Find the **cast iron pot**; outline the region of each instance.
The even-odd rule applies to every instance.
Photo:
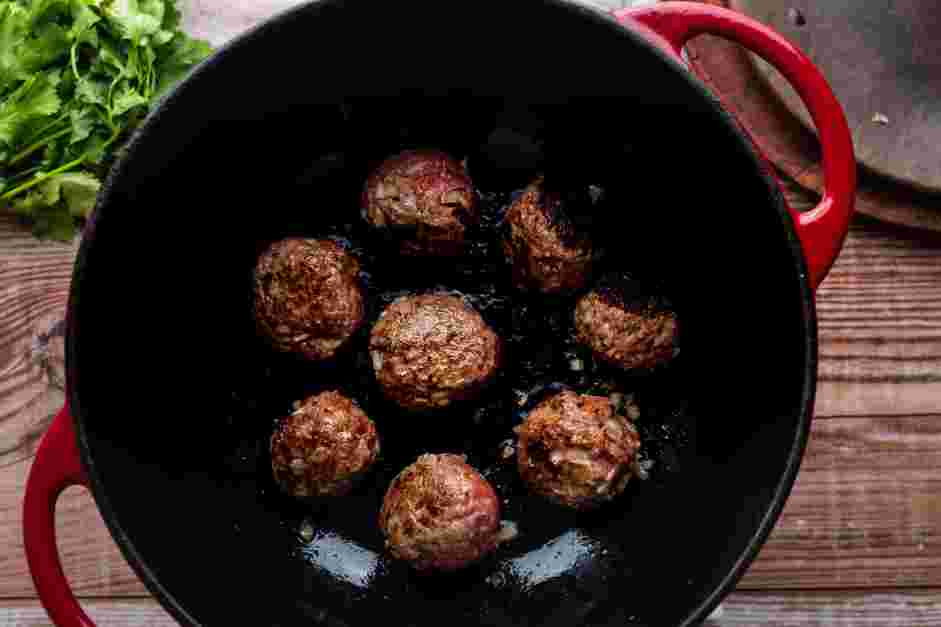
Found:
[[[88,486],[119,547],[146,585],[177,620],[189,625],[425,624],[511,625],[688,625],[704,619],[739,579],[774,526],[797,473],[811,422],[817,366],[814,292],[839,253],[852,212],[855,178],[850,134],[839,105],[821,75],[794,46],[754,21],[727,11],[680,1],[609,15],[561,1],[453,2],[322,0],[286,12],[230,43],[197,69],[146,119],[110,176],[85,234],[73,277],[67,336],[68,407],[56,419],[40,446],[26,489],[24,532],[29,564],[42,601],[57,626],[92,626],[68,588],[56,551],[53,515],[57,495],[69,484]],[[633,483],[623,499],[595,514],[575,515],[528,497],[505,468],[492,471],[521,536],[476,567],[449,576],[421,577],[385,556],[375,517],[386,484],[416,453],[430,449],[465,450],[480,467],[519,416],[480,421],[408,419],[370,406],[385,440],[383,464],[356,495],[324,506],[287,503],[270,486],[264,441],[282,405],[323,380],[371,398],[352,366],[319,367],[269,360],[250,330],[248,276],[261,244],[286,234],[360,228],[356,199],[367,168],[400,147],[426,144],[467,155],[481,188],[513,188],[536,169],[605,189],[604,208],[589,220],[610,267],[646,272],[669,286],[684,324],[683,353],[652,383],[641,425],[657,447],[656,479]],[[768,167],[734,119],[688,71],[680,54],[685,41],[704,32],[739,41],[777,67],[801,94],[820,132],[828,193],[814,210],[798,215],[787,206]],[[452,264],[401,265],[392,258],[373,271],[429,285],[446,280]]]

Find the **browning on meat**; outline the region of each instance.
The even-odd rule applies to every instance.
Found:
[[[393,557],[408,561],[416,570],[456,570],[478,560],[496,547],[500,539],[500,508],[498,498],[492,486],[474,469],[466,463],[464,456],[449,454],[425,454],[403,470],[392,482],[385,496],[379,518],[379,524],[386,539],[386,544]]]
[[[500,357],[500,339],[479,314],[458,297],[444,294],[429,294],[420,296],[399,298],[385,309],[372,330],[370,338],[370,352],[375,374],[386,396],[406,409],[420,410],[444,407],[455,401],[473,398],[497,371]]]
[[[590,292],[577,301],[574,318],[578,340],[590,348],[598,359],[626,370],[646,370],[670,362],[679,350],[679,323],[677,315],[670,304],[665,298],[651,293],[636,281],[624,279],[613,284],[600,287]]]
[[[365,218],[374,227],[389,229],[390,233],[400,238],[400,249],[404,254],[419,255],[456,255],[463,252],[467,227],[479,222],[479,211],[476,194],[464,164],[442,152],[434,150],[407,150],[387,159],[369,176],[362,197],[362,210]]]
[[[321,360],[333,357],[362,324],[364,317],[364,297],[359,280],[359,262],[340,244],[332,240],[290,238],[273,243],[259,258],[254,273],[254,303],[256,324],[263,336],[279,351],[299,354],[310,360]]]
[[[276,481],[284,492],[295,497],[336,496],[349,493],[357,480],[367,472],[378,456],[380,444],[374,423],[355,402],[336,391],[328,391],[305,399],[289,416],[282,419],[270,442],[272,470]]]
[[[607,397],[580,395],[569,390],[548,398],[531,411],[516,431],[518,435],[517,462],[520,475],[531,491],[559,504],[577,509],[589,509],[612,499],[623,491],[632,474],[631,467],[640,444],[636,429],[627,417],[618,413]]]
[[[504,251],[512,267],[513,284],[518,288],[546,293],[570,292],[581,288],[589,278],[593,262],[593,251],[591,242],[577,231],[565,211],[560,195],[545,188],[543,180],[539,179],[528,187],[508,210],[505,219]]]

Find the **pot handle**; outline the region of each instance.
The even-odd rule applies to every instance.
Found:
[[[614,16],[622,23],[630,21],[638,25],[648,38],[680,60],[683,46],[695,36],[706,33],[723,37],[738,43],[767,61],[785,76],[803,100],[812,117],[820,137],[825,183],[823,198],[814,209],[800,214],[791,210],[808,268],[810,283],[815,290],[827,275],[844,243],[855,204],[856,167],[851,136],[843,110],[823,76],[801,50],[783,37],[759,22],[731,10],[695,2],[672,1],[614,12]]]
[[[59,627],[94,627],[94,623],[80,607],[64,574],[57,549],[55,525],[55,506],[57,498],[65,488],[74,485],[88,485],[77,446],[73,421],[66,405],[57,415],[41,441],[28,477],[23,508],[23,524],[24,542],[29,569],[40,598],[53,623]]]

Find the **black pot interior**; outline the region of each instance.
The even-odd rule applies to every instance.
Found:
[[[716,105],[671,62],[605,18],[575,7],[533,1],[368,3],[349,0],[306,5],[254,32],[211,60],[148,122],[110,183],[78,261],[70,322],[69,381],[98,504],[130,559],[180,620],[213,625],[366,625],[375,611],[391,624],[679,624],[707,608],[766,533],[792,480],[803,444],[814,373],[812,307],[789,221],[757,161]],[[398,412],[378,395],[364,353],[367,329],[356,338],[352,352],[326,366],[306,365],[271,353],[253,334],[249,275],[261,246],[287,234],[344,236],[360,249],[369,278],[372,318],[394,293],[444,287],[468,294],[507,341],[507,368],[480,404],[421,419]],[[670,367],[645,377],[623,377],[590,363],[580,372],[568,367],[578,350],[568,337],[573,300],[513,297],[496,242],[497,220],[509,197],[539,171],[582,200],[592,186],[605,192],[600,201],[580,203],[576,218],[606,251],[604,267],[657,281],[676,303],[684,329],[682,352]],[[649,480],[632,482],[623,498],[597,512],[575,515],[528,496],[498,449],[521,418],[520,394],[558,383],[588,391],[607,381],[637,394],[646,456],[655,462]],[[476,567],[447,576],[421,577],[385,556],[375,517],[389,480],[424,451],[461,451],[493,481],[521,535]],[[466,158],[490,217],[467,258],[455,263],[410,262],[391,254],[365,230],[357,207],[368,168],[402,147],[433,146]],[[354,495],[323,504],[298,504],[278,495],[269,477],[266,443],[274,422],[302,395],[327,387],[344,388],[377,420],[384,446],[381,463]],[[306,541],[298,531],[309,522],[314,536]]]

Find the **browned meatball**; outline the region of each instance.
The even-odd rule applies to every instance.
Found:
[[[254,272],[255,318],[260,331],[277,350],[299,354],[310,360],[322,360],[332,357],[362,325],[364,318],[364,297],[359,280],[359,263],[341,244],[332,240],[290,238],[273,243],[260,257]]]
[[[443,152],[431,150],[408,150],[400,153],[384,161],[368,178],[362,198],[363,215],[372,226],[397,230],[402,239],[400,249],[404,254],[423,255],[456,255],[463,251],[467,226],[479,222],[479,211],[476,194],[464,164]]]
[[[512,266],[513,283],[517,288],[547,293],[557,293],[577,290],[587,283],[592,267],[593,253],[591,242],[585,237],[578,233],[565,212],[560,195],[545,188],[543,180],[539,179],[528,187],[508,210],[505,219],[504,251]]]
[[[582,510],[592,508],[612,499],[623,491],[631,475],[632,463],[640,445],[639,435],[627,417],[616,412],[609,398],[577,394],[571,391],[565,391],[551,397],[539,404],[516,429],[519,437],[517,460],[519,472],[531,491],[562,505]]]
[[[646,288],[635,282],[624,281],[610,287],[600,287],[590,292],[577,301],[574,318],[578,340],[592,349],[595,356],[599,359],[626,370],[647,370],[669,362],[679,350],[679,320],[669,301],[662,297],[647,292]]]
[[[335,496],[348,494],[358,479],[364,475],[375,461],[380,449],[379,439],[373,422],[354,401],[335,391],[328,391],[308,398],[298,405],[294,412],[282,420],[270,440],[272,469],[276,481],[285,493],[297,497]]]
[[[405,469],[394,479],[385,495],[379,518],[379,524],[386,538],[386,545],[394,557],[407,561],[418,570],[456,570],[478,560],[496,547],[500,536],[500,504],[493,487],[473,468],[466,463],[464,456],[451,454],[425,454]]]
[[[399,298],[385,309],[372,330],[370,338],[370,352],[376,377],[387,397],[406,409],[423,410],[447,406],[454,401],[474,398],[496,372],[499,365],[501,344],[499,338],[478,313],[457,296],[442,294],[429,294],[419,296]]]

